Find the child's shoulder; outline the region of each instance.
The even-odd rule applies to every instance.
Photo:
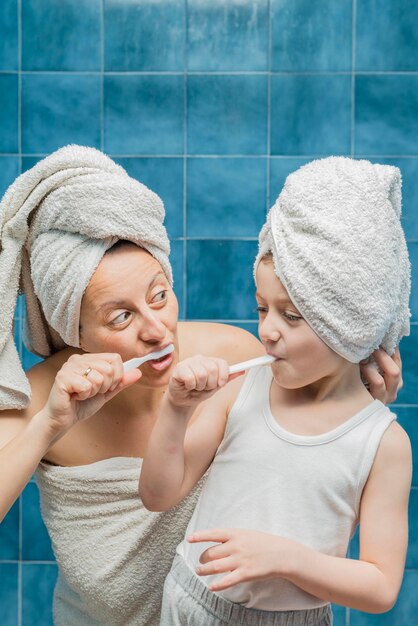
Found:
[[[378,449],[373,467],[374,473],[384,469],[386,473],[389,468],[402,467],[406,470],[412,465],[412,455],[410,439],[407,433],[395,419],[388,427],[383,435]]]

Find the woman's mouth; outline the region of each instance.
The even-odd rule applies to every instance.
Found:
[[[169,354],[156,360],[151,360],[146,363],[152,368],[157,371],[162,371],[168,369],[168,367],[172,364],[174,356],[174,352]]]

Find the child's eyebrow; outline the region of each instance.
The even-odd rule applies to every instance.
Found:
[[[283,305],[290,305],[294,308],[296,309],[298,307],[295,307],[295,306],[289,298],[279,296],[275,298],[274,297],[274,301]],[[255,295],[257,297],[264,299],[262,295],[257,291]]]

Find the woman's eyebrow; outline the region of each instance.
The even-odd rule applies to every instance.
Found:
[[[125,300],[118,299],[120,300],[113,300],[107,301],[103,303],[97,307],[96,312],[99,313],[108,308],[125,308],[127,304]],[[147,293],[150,290],[160,277],[165,277],[164,272],[160,271],[155,274],[151,280],[147,289]]]
[[[100,305],[96,310],[97,314],[98,313],[105,309],[110,308],[122,308],[126,306],[126,301],[124,300],[111,300],[113,301],[108,301]]]

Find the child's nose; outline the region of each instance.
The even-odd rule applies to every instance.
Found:
[[[259,325],[259,333],[260,339],[264,342],[276,342],[280,340],[281,334],[279,328],[274,324],[267,318]]]

